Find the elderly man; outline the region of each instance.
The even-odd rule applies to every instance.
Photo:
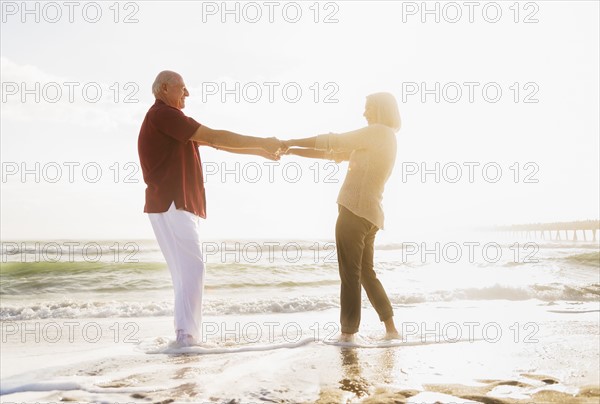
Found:
[[[282,143],[274,138],[260,138],[241,135],[223,130],[214,130],[188,117],[181,111],[185,105],[185,99],[189,94],[182,77],[173,71],[162,71],[156,78],[152,88],[156,100],[147,113],[141,127],[138,140],[138,151],[144,180],[147,185],[144,212],[148,213],[154,232],[171,274],[175,294],[174,316],[176,343],[180,346],[194,345],[200,336],[203,287],[204,283],[204,265],[199,230],[199,220],[206,217],[206,203],[201,162],[198,146],[205,145],[236,153],[257,155],[276,160]]]

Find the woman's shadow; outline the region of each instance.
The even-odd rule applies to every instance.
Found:
[[[374,385],[392,385],[397,383],[399,375],[394,373],[394,369],[397,367],[398,353],[394,348],[384,348],[377,350],[375,366],[366,366],[374,371],[366,375],[361,364],[359,348],[353,347],[341,347],[340,352],[341,368],[343,377],[339,382],[339,389],[355,394],[360,399],[369,395]]]

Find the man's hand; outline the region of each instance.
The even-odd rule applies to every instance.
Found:
[[[257,149],[260,151],[256,153],[256,154],[269,160],[274,161],[279,161],[280,159],[280,154],[272,154],[264,150],[260,149]]]
[[[282,155],[286,154],[290,147],[285,141],[280,141],[281,146],[280,147],[279,154]]]

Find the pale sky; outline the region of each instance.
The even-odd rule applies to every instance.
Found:
[[[153,102],[151,83],[158,72],[167,68],[182,74],[191,93],[184,112],[205,125],[255,136],[275,136],[285,139],[352,130],[367,124],[362,116],[366,94],[385,90],[397,96],[402,119],[396,167],[383,195],[387,229],[377,236],[384,240],[400,241],[416,231],[438,231],[463,226],[594,219],[599,217],[599,2],[584,1],[494,2],[481,2],[471,10],[461,2],[428,2],[432,14],[423,14],[422,2],[227,2],[230,12],[223,14],[222,2],[120,2],[116,8],[113,2],[81,2],[71,11],[62,3],[29,2],[29,15],[19,2],[2,2],[1,38],[1,161],[1,240],[82,238],[109,239],[154,238],[143,208],[145,186],[138,168],[137,139],[143,116]],[[337,212],[335,202],[347,165],[285,157],[272,167],[259,157],[244,157],[201,147],[207,175],[208,218],[201,227],[207,238],[309,238],[332,239]],[[421,181],[422,167],[432,171]],[[435,182],[436,162],[441,181]],[[463,176],[454,182],[459,167]]]

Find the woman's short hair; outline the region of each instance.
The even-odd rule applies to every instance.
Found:
[[[391,93],[385,92],[379,92],[367,96],[367,102],[369,102],[373,108],[376,114],[376,121],[391,128],[396,132],[401,128],[401,120],[396,99]]]

